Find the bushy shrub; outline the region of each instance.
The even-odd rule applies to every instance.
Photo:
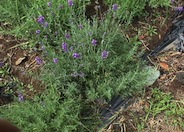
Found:
[[[5,118],[9,119],[22,128],[26,132],[36,131],[40,132],[61,131],[96,131],[96,126],[99,122],[94,123],[94,120],[98,119],[97,113],[95,113],[96,104],[94,102],[99,99],[103,99],[108,102],[113,97],[119,95],[125,97],[129,96],[141,90],[145,84],[146,73],[142,70],[143,62],[139,59],[137,49],[138,47],[137,42],[131,39],[127,39],[123,32],[121,27],[118,22],[119,16],[124,16],[127,21],[128,21],[139,12],[141,12],[144,7],[145,2],[141,3],[140,1],[124,1],[124,6],[126,7],[117,10],[112,9],[112,5],[108,5],[110,9],[105,17],[100,19],[94,16],[93,21],[86,20],[84,13],[84,1],[74,1],[74,5],[73,5],[67,1],[59,0],[53,2],[34,0],[36,1],[31,2],[27,13],[25,12],[18,17],[20,18],[24,17],[20,23],[21,31],[24,31],[24,35],[31,37],[31,40],[40,47],[43,53],[41,57],[36,57],[35,59],[37,63],[43,66],[41,70],[41,77],[47,89],[40,97],[35,97],[35,100],[17,103],[2,107],[0,112]],[[124,9],[125,13],[120,11]],[[121,6],[121,3],[116,2]],[[19,6],[24,6],[19,3]]]
[[[146,14],[145,8],[148,7],[152,8],[159,7],[169,7],[171,2],[170,0],[122,0],[124,1],[120,0],[107,0],[108,3],[115,4],[115,2],[118,6],[119,10],[117,10],[117,15],[120,21],[121,20],[123,22],[127,25],[131,24],[132,20],[135,18],[144,16],[145,12]]]
[[[89,3],[90,0],[73,0],[74,5],[70,8],[66,8],[68,7],[68,1],[66,0],[60,0],[50,1],[52,3],[49,9],[48,6],[49,1],[46,0],[35,0],[31,1],[25,0],[17,0],[13,1],[9,0],[1,0],[0,3],[0,10],[2,14],[0,17],[0,22],[7,22],[11,24],[14,29],[9,31],[12,32],[18,36],[31,37],[33,33],[34,30],[36,30],[37,26],[33,25],[33,23],[39,15],[43,15],[48,18],[47,20],[50,24],[54,22],[52,20],[57,21],[57,25],[52,25],[53,27],[51,28],[62,28],[66,29],[69,19],[70,18],[74,15],[79,15],[84,14],[85,10],[85,5]],[[171,1],[167,0],[138,0],[140,1],[132,0],[108,0],[103,3],[106,3],[109,7],[109,9],[113,9],[112,4],[116,4],[118,5],[118,9],[116,15],[117,16],[119,20],[123,21],[126,25],[130,24],[133,19],[134,18],[138,16],[139,17],[143,16],[145,13],[145,6],[148,5],[151,7],[166,7],[170,6]],[[74,10],[74,12],[71,11]]]
[[[16,102],[10,105],[4,106],[1,107],[1,111],[0,114],[2,118],[5,118],[11,121],[18,126],[24,131],[22,132],[44,132],[42,131],[49,132],[54,131],[58,132],[63,131],[69,132],[70,131],[77,130],[77,128],[81,126],[79,118],[79,116],[81,108],[80,103],[80,99],[75,98],[71,99],[65,99],[65,101],[61,101],[60,99],[61,97],[59,93],[54,86],[52,87],[51,87],[42,94],[41,97],[35,97],[34,100],[30,101]]]

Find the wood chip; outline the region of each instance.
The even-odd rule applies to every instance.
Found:
[[[15,63],[15,65],[18,65],[22,63],[24,59],[25,61],[26,57],[26,56],[19,58]]]
[[[168,64],[164,62],[160,62],[159,64],[161,68],[168,71],[169,69],[169,65]]]

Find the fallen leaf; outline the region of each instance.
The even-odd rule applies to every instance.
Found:
[[[22,63],[22,61],[26,59],[26,56],[19,58],[15,63],[15,65],[18,65]]]
[[[161,68],[168,71],[169,69],[169,65],[168,64],[164,62],[160,62],[159,64]]]

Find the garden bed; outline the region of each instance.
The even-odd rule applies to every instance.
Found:
[[[103,15],[99,13],[97,19],[92,19],[92,15],[88,16],[91,21],[81,19],[77,21],[69,15],[61,18],[53,17],[71,11],[75,17],[74,13],[78,8],[72,8],[72,3],[65,2],[65,5],[59,8],[54,14],[51,7],[57,4],[48,3],[47,8],[43,2],[39,8],[43,8],[49,12],[42,12],[46,17],[41,16],[39,12],[35,14],[33,12],[34,21],[28,17],[26,25],[19,29],[21,35],[24,30],[29,31],[29,35],[25,37],[27,40],[17,38],[10,35],[0,35],[0,77],[1,99],[0,103],[1,107],[1,117],[6,118],[20,127],[25,131],[62,131],[79,131],[98,131],[100,126],[101,131],[113,132],[125,131],[129,132],[134,131],[183,131],[183,113],[184,86],[183,81],[184,57],[183,53],[172,51],[166,52],[155,57],[149,58],[152,65],[157,66],[161,73],[159,79],[151,86],[144,88],[146,75],[142,70],[145,63],[137,56],[143,48],[149,52],[159,44],[171,25],[172,20],[170,14],[174,15],[172,9],[149,7],[145,7],[145,17],[135,16],[142,12],[142,8],[138,8],[133,17],[124,16],[121,21],[122,25],[117,24],[120,18],[121,14],[116,13],[118,4],[114,4],[112,10],[107,16],[107,22],[104,18],[108,6],[103,5],[104,9]],[[121,105],[126,107],[115,106],[112,110],[113,116],[107,118],[104,125],[101,123],[99,115],[112,104],[115,96],[125,99]],[[5,31],[9,31],[14,26],[10,23],[1,22],[1,28]],[[133,19],[133,24],[129,25],[131,22],[126,18]],[[131,5],[129,8],[125,6],[126,10],[131,10]],[[35,26],[31,29],[33,21]],[[127,1],[126,5],[132,4]],[[97,2],[90,5],[89,7],[93,6]],[[109,16],[113,14],[114,19]],[[29,37],[34,41],[29,41]],[[169,110],[176,111],[170,113]],[[177,6],[180,4],[175,2]],[[34,8],[38,8],[33,4]]]
[[[40,80],[35,76],[38,75],[40,66],[36,62],[35,57],[40,55],[42,53],[37,51],[33,49],[27,47],[28,43],[28,42],[24,40],[16,39],[15,37],[8,35],[2,35],[0,38],[1,55],[0,58],[2,66],[1,73],[1,89],[3,90],[1,94],[5,94],[2,96],[2,100],[7,100],[9,102],[6,98],[12,98],[14,94],[15,95],[24,95],[24,98],[32,98],[36,95],[40,93],[44,90],[44,86],[42,85]],[[2,101],[3,104],[7,102]],[[19,88],[23,87],[22,88],[22,89]]]

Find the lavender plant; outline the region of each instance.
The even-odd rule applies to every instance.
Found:
[[[37,0],[31,1],[27,0],[21,1],[23,0],[10,1],[12,0],[1,0],[0,3],[0,12],[1,10],[2,14],[0,17],[0,22],[6,22],[10,23],[14,30],[11,29],[9,32],[12,33],[17,36],[21,36],[30,38],[35,31],[38,27],[35,25],[33,25],[33,21],[34,22],[36,17],[40,15],[44,15],[44,17],[48,16],[47,20],[49,24],[48,26],[53,26],[51,27],[57,29],[60,28],[64,28],[64,29],[68,28],[67,23],[68,25],[68,18],[73,15],[71,11],[73,8],[75,11],[75,13],[79,15],[82,14],[81,9],[83,9],[85,5],[89,3],[90,0],[53,0],[48,1],[46,0],[41,0],[43,1]],[[148,5],[151,7],[169,7],[171,2],[170,0],[150,0],[152,1],[146,0],[135,1],[131,0],[124,0],[123,2],[119,0],[108,0],[103,2],[108,5],[110,10],[111,9],[112,9],[117,12],[116,14],[117,18],[125,23],[123,24],[129,25],[133,19],[133,18],[137,17],[141,17],[146,14],[145,13],[145,6]],[[57,21],[57,25],[53,25],[54,21]],[[72,8],[67,8],[68,6]],[[115,4],[112,6],[110,5]],[[34,37],[31,38],[34,39]],[[47,26],[47,21],[46,24]]]
[[[70,30],[63,31],[59,31],[61,34],[56,35],[55,39],[56,45],[53,46],[51,41],[47,39],[42,39],[41,43],[48,47],[43,51],[47,53],[46,58],[47,62],[43,71],[43,75],[46,75],[42,78],[48,83],[55,84],[60,88],[62,93],[66,92],[67,94],[70,89],[68,85],[73,84],[76,86],[76,90],[74,90],[74,95],[80,96],[88,100],[93,101],[98,98],[104,97],[105,98],[111,99],[112,96],[118,93],[122,93],[122,95],[130,95],[132,90],[133,91],[140,88],[139,84],[144,84],[141,82],[133,85],[129,85],[135,81],[136,83],[142,76],[139,61],[137,61],[137,65],[131,65],[136,62],[136,55],[135,57],[137,45],[131,44],[127,41],[125,36],[121,33],[120,28],[113,18],[112,14],[115,12],[112,9],[109,13],[106,19],[105,18],[99,22],[95,18],[92,24],[84,18],[82,18],[77,21],[76,18],[70,18],[70,22],[69,24]],[[57,64],[52,62],[53,58],[57,59]],[[44,38],[41,35],[36,37]],[[128,89],[125,87],[131,87],[133,88]],[[72,93],[70,92],[71,95],[66,95],[71,97]],[[37,20],[38,24],[41,23]],[[53,35],[48,33],[51,36],[55,36]],[[52,29],[48,29],[49,32]],[[82,28],[80,27],[82,24]],[[124,85],[123,87],[120,85]]]
[[[75,131],[79,129],[86,131],[87,130],[83,129],[82,124],[79,119],[79,116],[81,108],[80,103],[80,99],[74,98],[69,100],[65,100],[64,102],[60,101],[60,95],[59,93],[54,86],[53,87],[49,87],[49,89],[44,92],[40,97],[35,97],[34,100],[30,101],[16,102],[13,104],[1,107],[1,111],[0,114],[1,118],[5,118],[9,120],[21,128],[22,131],[27,132],[33,132],[31,131],[40,132],[44,132],[42,131],[49,132],[54,131],[58,132],[63,131]]]
[[[121,20],[122,20],[123,23],[127,25],[131,24],[132,20],[134,20],[138,18],[136,17],[140,18],[146,14],[146,12],[145,8],[148,7],[151,9],[149,10],[153,9],[154,11],[154,8],[159,7],[169,7],[171,3],[171,1],[169,0],[141,0],[137,1],[125,0],[124,1],[118,0],[107,0],[108,3],[114,4],[113,9],[116,10],[117,10],[117,17]]]
[[[102,98],[108,102],[113,97],[119,95],[125,97],[132,95],[132,94],[141,90],[145,84],[146,73],[142,69],[143,62],[141,61],[137,55],[137,50],[138,46],[134,40],[127,39],[121,29],[122,28],[117,21],[119,11],[122,6],[117,3],[112,3],[109,7],[107,14],[103,17],[99,18],[95,16],[91,22],[87,20],[84,13],[83,0],[78,1],[70,0],[66,1],[62,0],[52,1],[47,1],[34,1],[31,5],[29,13],[27,13],[24,20],[27,21],[21,27],[21,31],[25,31],[39,46],[43,53],[41,57],[36,57],[35,59],[38,64],[43,66],[41,70],[41,77],[47,89],[40,97],[35,97],[35,99],[31,101],[25,101],[1,107],[1,113],[5,118],[9,119],[22,128],[26,132],[36,131],[41,132],[46,131],[50,132],[51,131],[95,131],[99,122],[93,120],[98,119],[97,113],[94,112],[96,107],[95,101]]]

